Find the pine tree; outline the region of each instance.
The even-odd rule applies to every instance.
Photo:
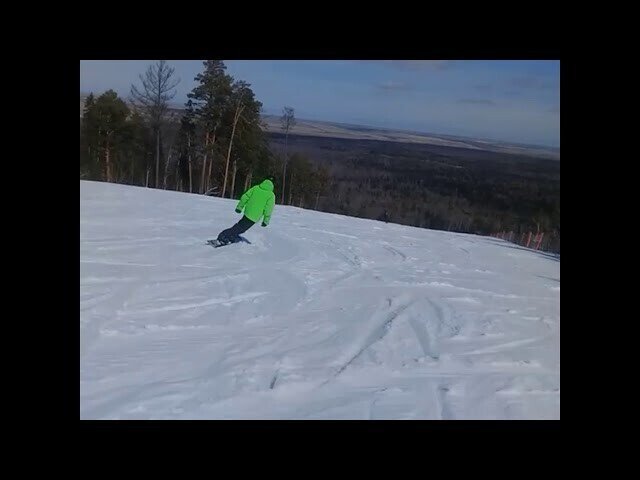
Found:
[[[230,97],[228,114],[232,127],[229,142],[226,160],[222,194],[223,198],[225,196],[230,158],[234,140],[236,133],[240,134],[245,131],[255,129],[259,124],[262,104],[256,100],[253,92],[247,82],[242,81],[238,81],[233,84],[231,97]]]
[[[211,169],[212,157],[208,166],[206,161],[213,153],[213,148],[216,143],[216,136],[222,124],[223,118],[231,93],[231,77],[225,73],[226,67],[222,60],[207,60],[203,62],[205,69],[203,73],[198,74],[194,79],[199,83],[187,96],[193,103],[197,120],[204,133],[204,151],[200,184],[200,194],[205,192],[205,179],[209,180]],[[209,170],[209,174],[207,177],[207,166]]]
[[[100,166],[101,173],[96,176],[109,182],[114,181],[116,176],[115,165],[118,150],[126,142],[127,120],[130,112],[124,101],[119,98],[113,90],[109,90],[95,100],[91,99],[85,111],[85,131],[87,142],[87,151],[91,152],[91,157],[96,159],[96,164]]]
[[[178,135],[179,165],[179,170],[183,178],[188,178],[189,192],[193,193],[193,164],[195,133],[196,133],[195,116],[193,102],[190,98],[185,105],[185,110],[181,119],[180,128]]]

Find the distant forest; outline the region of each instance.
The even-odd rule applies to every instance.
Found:
[[[318,208],[325,211],[435,229],[484,234],[506,231],[518,233],[544,231],[559,237],[560,227],[560,161],[484,151],[440,146],[367,140],[358,140],[300,136],[291,138],[289,148],[296,153],[312,159],[315,164],[328,168],[332,181],[330,188],[331,194],[322,198]],[[272,134],[270,144],[274,152],[283,147],[283,139],[281,134]]]
[[[238,198],[246,188],[268,176],[275,177],[277,203],[427,228],[488,235],[500,232],[546,232],[545,250],[559,252],[560,222],[560,161],[509,154],[441,146],[370,140],[357,140],[296,135],[294,109],[287,107],[283,110],[282,133],[265,133],[261,119],[262,105],[255,97],[248,83],[227,75],[224,61],[206,60],[184,109],[177,115],[169,110],[168,103],[174,93],[173,69],[162,60],[148,69],[125,100],[112,91],[86,98],[80,120],[80,178]]]

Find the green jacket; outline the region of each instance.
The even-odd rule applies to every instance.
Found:
[[[253,187],[243,194],[235,210],[242,211],[244,208],[244,215],[252,221],[257,223],[262,216],[265,224],[269,223],[275,203],[274,186],[272,182],[267,179],[260,184]]]

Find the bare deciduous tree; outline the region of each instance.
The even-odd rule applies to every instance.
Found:
[[[282,129],[284,130],[285,134],[285,147],[283,169],[283,175],[282,194],[281,203],[284,204],[285,202],[285,189],[286,183],[285,183],[287,163],[288,159],[287,158],[288,136],[289,132],[295,125],[295,113],[293,108],[285,106],[283,110],[283,114],[281,118]]]
[[[176,94],[175,87],[179,84],[180,79],[172,80],[175,69],[168,66],[165,60],[160,60],[156,64],[150,65],[144,75],[139,76],[142,85],[141,89],[134,85],[131,88],[131,95],[133,103],[142,109],[148,118],[156,139],[156,160],[155,187],[159,189],[160,153],[160,136],[162,123],[168,109],[168,103]]]

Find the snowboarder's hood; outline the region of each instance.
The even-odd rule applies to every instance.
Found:
[[[260,184],[260,188],[267,191],[273,192],[274,188],[274,186],[272,182],[268,179],[266,179]]]

